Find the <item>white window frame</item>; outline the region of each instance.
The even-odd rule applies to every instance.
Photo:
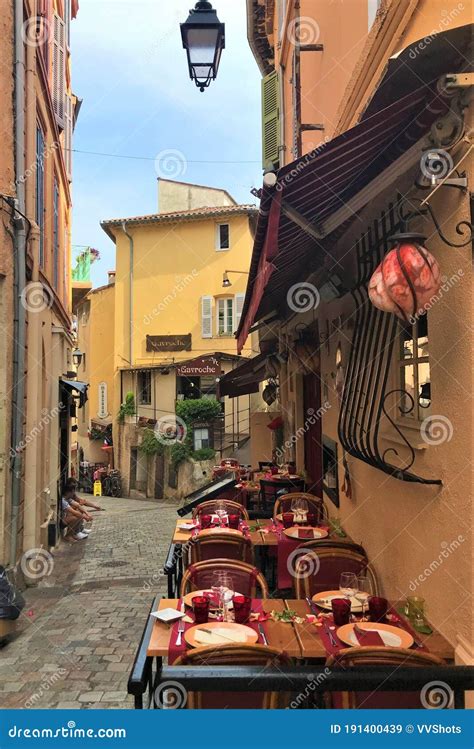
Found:
[[[230,222],[222,222],[216,224],[216,238],[215,242],[216,246],[216,251],[228,251],[231,246],[231,240],[230,233],[231,235],[230,226]],[[227,226],[228,228],[228,241],[229,247],[221,247],[221,242],[220,227]]]
[[[222,296],[217,299],[216,304],[216,327],[217,335],[220,337],[232,336],[235,328],[235,298],[232,296]],[[224,332],[220,331],[219,311],[222,303],[224,304]],[[232,303],[231,320],[231,330],[227,331],[229,319],[228,310],[228,304],[229,299]]]
[[[193,446],[195,451],[202,449],[206,449],[211,447],[211,432],[209,427],[195,427],[193,431]],[[203,438],[208,442],[207,448],[203,448],[202,443],[203,436],[200,434],[198,438],[201,446],[198,446],[196,441],[197,433],[201,433],[203,432],[207,433],[207,437]]]

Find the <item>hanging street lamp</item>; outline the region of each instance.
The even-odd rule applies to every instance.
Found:
[[[190,15],[185,23],[180,24],[183,46],[187,53],[190,78],[195,81],[197,87],[203,92],[217,76],[222,51],[225,47],[225,24],[219,22],[216,11],[212,7],[211,3],[205,0],[201,0],[196,3],[195,8],[190,10]]]

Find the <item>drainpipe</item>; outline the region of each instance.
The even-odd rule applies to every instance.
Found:
[[[129,234],[127,230],[127,225],[124,220],[122,223],[122,230],[129,240],[129,315],[129,357],[131,367],[132,365],[133,343],[133,283],[134,261],[134,241],[132,235]]]
[[[21,294],[26,285],[26,235],[24,222],[17,214],[14,224],[14,341],[13,364],[12,413],[12,486],[10,562],[12,566],[16,565],[18,524],[21,495],[21,482],[23,458],[22,453],[16,449],[22,440],[24,413],[25,381],[26,309],[22,303]],[[23,15],[23,0],[16,0],[15,5],[14,31],[15,45],[14,79],[15,83],[14,98],[15,171],[17,197],[14,205],[22,214],[26,214],[24,176],[25,168],[24,151],[25,67],[24,44],[22,37]]]

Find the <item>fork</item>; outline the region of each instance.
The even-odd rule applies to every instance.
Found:
[[[263,642],[264,645],[268,646],[268,641],[265,634],[262,624],[259,623],[258,625],[258,629],[259,633],[262,638]]]

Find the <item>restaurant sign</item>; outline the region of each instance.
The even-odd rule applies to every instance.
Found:
[[[172,351],[190,351],[192,346],[191,334],[175,335],[160,335],[156,336],[148,335],[146,337],[146,352],[159,352],[163,351],[167,352]]]
[[[194,377],[220,375],[221,373],[221,369],[219,361],[214,357],[209,356],[207,357],[200,357],[181,364],[177,366],[176,371],[177,376]]]

